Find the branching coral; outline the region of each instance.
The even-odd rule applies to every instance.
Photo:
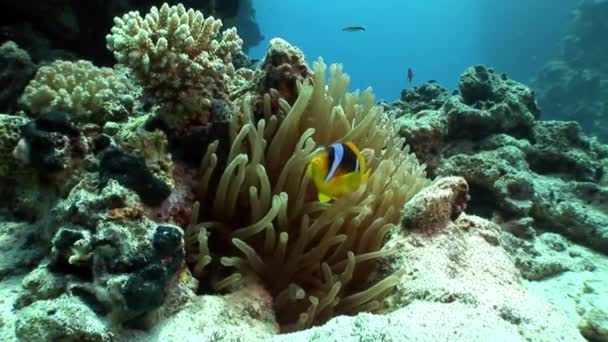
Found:
[[[133,108],[135,98],[139,96],[140,92],[127,76],[110,68],[100,68],[87,61],[68,62],[59,60],[39,69],[34,79],[29,83],[20,99],[20,103],[31,112],[35,114],[48,111],[58,110],[72,113],[70,119],[78,122],[103,124],[107,121],[118,121],[126,119]]]
[[[299,94],[292,106],[283,99],[279,99],[282,114],[272,113],[269,94],[265,96],[265,117],[255,122],[251,96],[244,97],[240,105],[241,110],[233,117],[231,128],[232,145],[225,167],[216,188],[209,181],[217,165],[216,144],[210,145],[202,162],[200,200],[209,207],[195,207],[193,222],[186,232],[187,256],[196,276],[203,277],[207,265],[219,262],[222,266],[236,268],[238,272],[211,284],[217,289],[228,288],[244,276],[258,276],[274,296],[277,318],[285,330],[299,329],[323,322],[336,314],[347,314],[380,308],[380,299],[399,281],[399,274],[394,274],[370,286],[370,277],[375,270],[375,260],[392,252],[382,249],[384,237],[388,230],[399,224],[401,208],[410,198],[427,184],[424,169],[403,145],[392,120],[383,115],[382,109],[374,104],[374,97],[371,91],[348,93],[349,77],[343,73],[341,65],[331,65],[329,81],[326,86],[326,65],[321,60],[315,63],[313,79],[299,84]],[[308,163],[320,147],[338,141],[352,141],[364,151],[372,171],[369,181],[358,191],[327,204],[317,202],[305,172]],[[226,244],[233,245],[227,253]]]
[[[228,92],[229,84],[235,73],[232,63],[232,56],[241,49],[242,43],[234,28],[227,29],[218,37],[222,24],[221,20],[211,17],[205,18],[201,12],[192,9],[186,10],[183,5],[171,6],[165,4],[159,9],[155,7],[143,18],[135,11],[127,13],[121,18],[115,18],[115,25],[112,29],[112,33],[107,36],[107,46],[113,53],[118,62],[131,68],[149,93],[158,99],[164,105],[167,116],[163,116],[169,125],[180,128],[184,120],[197,120],[204,121],[211,105],[211,99],[223,97]]]

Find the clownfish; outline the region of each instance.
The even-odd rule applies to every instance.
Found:
[[[349,193],[357,191],[361,185],[367,181],[370,171],[367,167],[365,159],[361,152],[355,144],[351,142],[344,143],[335,143],[330,146],[315,156],[310,162],[307,169],[307,176],[313,181],[318,193],[318,200],[324,203]]]

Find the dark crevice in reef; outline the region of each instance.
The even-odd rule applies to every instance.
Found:
[[[482,186],[477,185],[469,180],[469,188],[470,198],[468,202],[467,209],[467,213],[490,219],[493,215],[494,210],[496,209],[494,204],[497,200],[493,193]]]

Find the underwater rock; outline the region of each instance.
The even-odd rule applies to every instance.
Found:
[[[479,65],[468,68],[461,76],[459,86],[462,97],[452,95],[445,104],[444,109],[448,117],[449,125],[448,136],[478,139],[498,132],[509,133],[519,136],[526,133],[540,116],[540,110],[537,105],[534,96],[534,92],[521,83],[508,79],[505,75],[499,76],[493,69]]]
[[[468,191],[468,185],[463,177],[445,177],[434,181],[434,183],[423,189],[418,193],[405,205],[402,215],[402,226],[406,229],[432,230],[445,225],[449,222],[457,219],[462,212],[466,209],[466,204],[469,198]]]
[[[278,331],[278,327],[273,314],[271,297],[263,287],[257,284],[252,284],[238,291],[224,296],[210,295],[196,296],[178,312],[162,320],[148,331],[135,331],[125,332],[125,336],[129,341],[142,342],[153,340],[162,340],[166,341],[181,340],[186,337],[193,340],[208,341],[218,340],[225,341],[271,341]]]
[[[41,231],[40,236],[51,236],[52,251],[47,263],[41,264],[24,279],[22,293],[16,306],[20,316],[27,316],[31,306],[46,305],[55,305],[66,292],[77,298],[100,317],[105,316],[116,323],[135,324],[140,319],[144,319],[149,312],[164,305],[167,293],[173,293],[168,289],[185,261],[181,228],[168,224],[158,225],[144,217],[138,195],[111,179],[100,189],[97,174],[90,172],[71,191],[66,199],[58,203],[50,212],[50,216],[46,218],[47,231]],[[56,308],[57,315],[67,314],[60,308]],[[170,303],[171,308],[178,304]],[[36,304],[42,301],[48,304]]]
[[[278,91],[281,97],[291,104],[293,104],[298,94],[297,83],[302,81],[312,75],[312,71],[308,67],[305,56],[302,51],[281,38],[273,38],[270,42],[265,57],[256,73],[254,83],[257,83],[257,94],[263,94],[268,93],[270,89],[274,89]]]
[[[111,330],[109,325],[101,319],[87,306],[76,297],[64,295],[54,300],[44,300],[38,301],[22,309],[15,325],[16,336],[21,340],[28,341],[62,340],[67,341],[112,341],[114,335]]]
[[[125,153],[119,150],[115,149],[105,153],[100,162],[100,175],[101,183],[104,184],[110,179],[114,179],[123,185],[135,191],[140,197],[143,203],[152,206],[157,206],[170,195],[171,191],[170,187],[162,181],[154,176],[146,166],[144,159],[131,155]]]
[[[505,146],[498,149],[469,154],[457,154],[447,159],[437,170],[438,175],[459,175],[466,178],[472,190],[470,208],[475,212],[508,224],[511,220],[528,217],[533,219],[533,226],[537,229],[563,233],[578,242],[601,251],[608,251],[608,216],[606,201],[608,190],[593,183],[566,181],[551,175],[542,175],[534,172],[526,161],[526,153],[513,146]],[[588,184],[585,191],[581,191],[584,184]]]
[[[422,111],[400,116],[396,121],[400,131],[399,135],[407,137],[407,143],[413,148],[418,159],[424,160],[428,167],[431,171],[440,165],[442,158],[442,152],[447,141],[447,118],[443,112],[439,110],[420,110]],[[387,115],[393,115],[401,112],[399,109],[392,108],[387,111]]]
[[[174,171],[173,154],[169,152],[169,139],[166,132],[156,127],[152,127],[152,114],[137,116],[131,116],[126,123],[107,122],[104,126],[103,130],[106,136],[111,138],[109,144],[107,142],[105,147],[114,146],[119,146],[122,151],[140,158],[144,161],[146,166],[152,174],[173,189],[174,185],[173,173]]]
[[[526,151],[526,157],[532,170],[539,174],[558,174],[565,178],[585,182],[595,182],[602,177],[603,171],[601,162],[602,156],[600,151],[596,151],[592,146],[590,139],[583,135],[580,125],[576,122],[550,121],[538,121],[533,128],[530,140],[532,144]]]
[[[197,167],[199,166],[201,160],[210,144],[217,140],[219,141],[218,148],[218,161],[220,165],[224,165],[229,152],[230,138],[230,123],[233,113],[233,109],[228,101],[217,99],[211,100],[211,107],[209,121],[203,125],[193,125],[185,128],[177,134],[171,134],[171,152],[175,159]]]
[[[67,167],[70,159],[75,158],[83,158],[87,149],[86,145],[82,143],[79,130],[70,122],[66,113],[57,111],[50,111],[42,114],[35,120],[21,127],[21,134],[22,140],[16,147],[14,154],[22,159],[22,161],[38,170],[41,174],[48,175],[61,171]]]
[[[429,81],[410,89],[403,89],[400,98],[400,102],[394,103],[403,111],[416,113],[425,110],[436,110],[440,109],[449,97],[448,91],[437,83]]]
[[[38,229],[37,225],[29,223],[12,221],[5,217],[0,217],[0,256],[0,281],[6,277],[24,273],[32,268],[47,254],[47,247],[45,242],[39,238]]]
[[[67,289],[68,279],[59,274],[52,272],[47,265],[41,265],[35,269],[24,277],[21,283],[22,288],[14,306],[15,309],[20,309],[40,300],[54,299],[65,293],[66,289]]]
[[[571,242],[559,234],[547,232],[540,234],[534,238],[524,239],[517,238],[506,232],[502,234],[501,241],[505,249],[513,256],[515,265],[525,279],[533,281],[545,280],[562,274],[566,272],[592,272],[596,269],[596,265],[594,255],[586,249]]]
[[[161,225],[157,227],[153,237],[152,244],[154,248],[154,252],[145,254],[147,266],[137,271],[130,276],[122,288],[122,292],[128,308],[135,311],[150,311],[159,308],[164,302],[167,287],[169,282],[179,269],[184,261],[183,240],[183,235],[180,228],[166,225]]]
[[[34,75],[36,68],[27,52],[21,49],[16,43],[10,41],[0,45],[0,84],[2,84],[2,89],[0,89],[0,112],[12,112],[16,110],[17,106],[17,100],[27,84]]]

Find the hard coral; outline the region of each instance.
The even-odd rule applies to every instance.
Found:
[[[172,127],[179,127],[194,116],[204,122],[211,105],[211,99],[224,97],[228,91],[230,82],[235,73],[232,63],[232,55],[241,50],[242,42],[234,28],[227,29],[217,38],[222,25],[222,21],[211,17],[205,18],[201,12],[192,9],[186,10],[183,5],[170,6],[165,3],[161,8],[153,7],[143,19],[137,11],[127,13],[121,18],[115,18],[115,25],[111,34],[107,35],[107,46],[114,54],[119,63],[127,66],[133,70],[148,92],[159,100],[163,106],[163,119]]]
[[[58,110],[71,113],[70,119],[76,122],[101,124],[107,121],[123,121],[133,109],[133,105],[140,92],[127,76],[110,68],[100,68],[87,61],[70,62],[58,60],[39,69],[34,78],[27,86],[19,101],[33,116],[46,111]]]
[[[329,83],[325,83],[326,66],[321,59],[314,66],[314,81],[300,83],[298,96],[292,107],[283,99],[279,100],[285,115],[273,113],[267,105],[264,118],[254,123],[251,95],[241,102],[241,111],[233,117],[231,128],[232,145],[227,164],[217,186],[213,188],[208,181],[217,165],[216,144],[210,146],[202,162],[201,202],[210,206],[199,214],[196,207],[193,223],[186,231],[187,260],[193,265],[195,275],[202,277],[206,267],[218,253],[221,266],[237,268],[237,273],[211,284],[217,289],[228,288],[243,276],[258,276],[274,297],[277,317],[284,330],[302,329],[325,321],[336,314],[347,314],[380,308],[380,300],[398,281],[400,275],[394,274],[371,286],[368,281],[375,268],[375,260],[392,252],[382,249],[384,237],[388,230],[399,224],[401,208],[413,195],[427,184],[424,169],[402,144],[392,120],[384,116],[381,108],[375,105],[371,91],[347,93],[349,79],[340,65],[331,65]],[[320,147],[338,141],[354,141],[367,157],[372,171],[369,181],[358,191],[328,204],[321,204],[309,196],[309,179],[304,175],[307,164]],[[232,249],[221,248],[231,243]]]
[[[269,49],[266,56],[261,66],[262,76],[258,81],[258,93],[266,93],[275,88],[279,93],[288,103],[292,104],[297,99],[298,93],[297,85],[312,74],[306,63],[305,57],[301,50],[280,38],[275,38],[270,41]]]

